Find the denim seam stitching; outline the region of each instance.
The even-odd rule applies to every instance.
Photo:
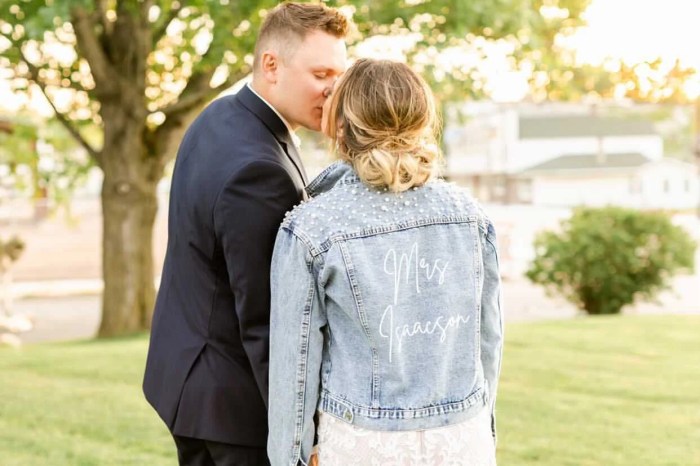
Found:
[[[320,244],[318,252],[320,254],[330,249],[332,245],[342,241],[364,238],[374,236],[381,234],[397,232],[426,226],[471,223],[478,222],[478,217],[475,215],[456,215],[458,216],[436,217],[426,218],[419,220],[414,220],[396,223],[396,224],[385,225],[362,229],[358,231],[350,233],[337,233],[332,235]]]
[[[293,449],[292,453],[294,458],[300,458],[301,442],[301,438],[303,430],[305,402],[304,404],[304,398],[306,387],[306,374],[309,352],[308,347],[311,310],[314,293],[314,288],[311,280],[309,280],[309,290],[307,294],[307,299],[304,308],[304,312],[302,321],[300,351],[300,359],[297,369],[297,386],[296,417]],[[307,260],[307,270],[311,277],[312,271],[312,264]]]
[[[474,256],[476,275],[477,275],[474,286],[475,288],[475,295],[478,299],[475,300],[476,308],[476,317],[477,323],[476,327],[477,333],[476,337],[477,349],[476,361],[481,361],[481,316],[483,293],[483,286],[485,277],[482,242],[481,235],[478,234],[481,226],[477,225],[475,235],[473,235],[475,239],[474,244]]]
[[[364,310],[364,306],[358,283],[354,274],[354,265],[347,249],[347,245],[342,241],[339,245],[344,262],[345,262],[347,273],[353,293],[353,297],[356,303],[358,313],[363,330],[370,344],[372,355],[372,387],[371,400],[373,404],[377,402],[379,394],[378,369],[378,358],[376,345],[371,335]]]
[[[348,409],[362,416],[372,419],[380,419],[384,418],[395,419],[414,419],[430,417],[436,415],[440,415],[452,412],[461,412],[474,405],[480,400],[483,400],[485,395],[483,387],[479,387],[472,393],[465,398],[459,401],[447,402],[429,407],[404,409],[400,408],[374,408],[354,403],[336,396],[324,389],[322,393],[322,403],[325,408],[330,408],[327,412],[332,413],[333,404]]]

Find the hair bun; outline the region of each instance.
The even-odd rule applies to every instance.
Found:
[[[379,187],[386,187],[396,192],[422,185],[434,175],[439,154],[435,140],[437,118],[432,93],[424,80],[405,64],[386,60],[360,59],[342,77],[330,102],[329,136],[336,140],[340,158],[352,164],[359,177],[367,184]]]
[[[399,147],[396,140],[385,141],[379,146],[368,151],[356,154],[352,160],[353,166],[360,177],[369,185],[381,187],[386,187],[392,191],[399,192],[425,184],[434,174],[434,161],[437,156],[436,151],[431,151],[429,147],[415,144],[407,144],[405,140],[398,142],[404,146]]]

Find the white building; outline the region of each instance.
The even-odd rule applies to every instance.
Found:
[[[586,107],[558,106],[531,109],[511,106],[481,108],[465,125],[449,127],[445,133],[448,177],[472,190],[477,197],[485,201],[569,207],[582,204],[596,206],[612,204],[641,208],[691,209],[698,205],[700,190],[697,166],[663,157],[663,139],[656,131],[651,121],[594,115]]]
[[[517,175],[523,191],[518,194],[525,201],[536,205],[565,207],[578,205],[603,206],[611,204],[639,208],[684,210],[693,208],[697,205],[700,195],[697,169],[695,165],[672,159],[650,160],[638,153],[611,154],[602,160],[595,155],[574,155],[558,157],[523,171]]]

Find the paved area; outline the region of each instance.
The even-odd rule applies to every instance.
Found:
[[[96,334],[100,320],[100,298],[97,294],[89,296],[67,296],[59,298],[34,298],[21,300],[16,302],[14,308],[17,313],[31,316],[34,326],[32,330],[19,336],[25,344],[52,341],[61,341],[91,338]]]
[[[99,199],[93,198],[79,198],[72,202],[70,215],[60,211],[40,222],[33,221],[33,208],[25,203],[8,203],[0,204],[0,237],[6,238],[10,235],[18,235],[26,244],[25,251],[13,268],[12,274],[15,282],[29,282],[77,280],[87,280],[101,277],[101,262],[102,220]],[[166,201],[163,197],[156,221],[154,232],[154,259],[158,265],[163,262],[167,240],[167,216]]]

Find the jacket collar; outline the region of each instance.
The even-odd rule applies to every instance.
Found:
[[[238,100],[250,111],[258,117],[273,134],[277,140],[286,144],[293,144],[288,130],[285,124],[272,108],[258,96],[246,85],[241,88],[236,95]]]
[[[352,184],[360,183],[361,181],[350,164],[344,161],[336,161],[321,172],[306,188],[308,195],[313,197],[330,190],[337,185]]]
[[[241,88],[236,95],[239,102],[251,112],[259,118],[262,122],[271,132],[277,140],[282,145],[285,152],[297,169],[305,184],[307,179],[300,157],[296,150],[293,140],[287,127],[278,114],[264,101],[257,95],[246,85]]]
[[[266,104],[282,121],[286,127],[290,136],[290,137],[296,148],[299,148],[300,144],[300,139],[295,133],[288,121],[263,97],[253,88],[250,82],[245,85],[252,93]]]

